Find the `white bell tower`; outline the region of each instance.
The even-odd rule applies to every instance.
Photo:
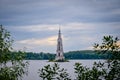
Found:
[[[57,44],[56,57],[55,61],[56,60],[60,60],[60,61],[64,60],[63,49],[62,40],[60,27],[59,30],[58,35]]]

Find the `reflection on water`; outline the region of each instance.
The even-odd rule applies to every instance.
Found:
[[[55,63],[53,62],[48,62],[48,60],[29,60],[29,66],[28,73],[29,71],[28,76],[24,76],[23,79],[24,80],[43,80],[41,79],[40,78],[38,73],[38,69],[39,69],[43,67],[48,64],[52,65],[53,64]],[[67,69],[67,71],[71,77],[73,79],[71,80],[75,79],[74,66],[75,63],[77,62],[82,63],[83,66],[87,66],[87,67],[91,68],[93,63],[96,62],[100,62],[98,61],[104,62],[104,60],[69,60],[69,62],[61,62],[57,63],[59,64],[61,68],[63,68]]]

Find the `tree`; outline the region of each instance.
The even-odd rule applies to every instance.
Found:
[[[55,63],[51,66],[52,65],[47,65],[43,67],[45,68],[39,69],[39,72],[37,73],[41,74],[39,76],[44,80],[71,80],[69,76],[69,75],[64,68],[60,69],[59,65],[56,63]]]
[[[115,37],[108,35],[110,36],[105,36],[103,37],[103,41],[101,45],[96,43],[95,44],[94,46],[95,50],[101,54],[110,54],[110,56],[108,56],[108,59],[106,63],[107,65],[108,70],[105,70],[104,68],[105,75],[104,73],[104,78],[107,80],[119,80],[120,78],[120,45],[118,45],[118,41],[119,41],[118,37],[113,38]]]
[[[100,70],[101,67],[103,67],[103,63],[102,65],[99,61],[99,63],[94,62],[92,69],[88,68],[84,66],[83,67],[81,63],[75,63],[75,69],[74,67],[75,71],[75,72],[77,75],[76,79],[79,80],[101,80],[101,76],[105,73],[101,70],[103,69]]]
[[[10,32],[9,32],[4,28],[2,27],[4,26],[0,25],[0,80],[15,80],[22,79],[23,74],[27,74],[27,68],[28,64],[27,62],[23,62],[23,60],[25,53],[21,51],[19,51],[13,54],[12,53],[11,51],[13,50],[12,46],[13,40],[11,38]]]
[[[98,63],[95,62],[92,68],[93,69],[90,69],[81,65],[80,63],[76,63],[75,66],[75,72],[77,76],[77,80],[120,80],[120,46],[118,44],[119,39],[117,37],[113,38],[113,36],[105,36],[104,35],[102,44],[99,44],[95,43],[94,47],[96,52],[100,54],[109,54],[106,61],[103,63],[100,62]]]

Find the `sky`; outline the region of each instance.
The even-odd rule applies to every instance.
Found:
[[[90,50],[94,48],[92,47],[94,43],[98,43],[102,42],[102,40],[103,36],[112,35],[112,36],[120,38],[120,0],[0,0],[0,24],[1,24],[10,32],[12,37],[14,40],[13,46],[14,50],[24,50],[28,52],[45,52],[56,53],[56,49],[58,32],[59,26],[60,26],[62,34],[64,52],[72,51],[77,50]]]

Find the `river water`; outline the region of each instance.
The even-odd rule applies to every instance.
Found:
[[[55,63],[53,62],[48,62],[48,60],[29,60],[28,63],[29,61],[28,75],[23,77],[23,79],[21,80],[43,80],[39,77],[38,70],[39,69],[40,69],[44,67],[45,65],[50,64],[51,65]],[[103,62],[106,60],[69,60],[69,62],[58,62],[58,63],[60,66],[60,68],[64,68],[68,70],[67,71],[71,77],[72,79],[73,80],[74,80],[76,76],[74,72],[74,64],[77,62],[82,63],[83,66],[87,66],[87,67],[91,68],[94,62],[100,62],[98,61]]]

